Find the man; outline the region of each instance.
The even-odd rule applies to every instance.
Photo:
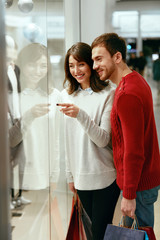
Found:
[[[92,44],[92,56],[94,63],[93,67],[97,72],[101,80],[109,79],[117,85],[114,101],[111,114],[112,138],[114,160],[117,172],[117,183],[122,191],[121,210],[123,215],[129,217],[127,222],[128,226],[135,214],[136,214],[140,226],[146,226],[148,225],[153,227],[154,223],[154,203],[157,199],[160,182],[160,158],[158,141],[153,108],[153,104],[151,90],[149,86],[143,77],[135,71],[130,70],[126,63],[126,45],[124,39],[113,33],[108,33],[100,36],[95,39]]]
[[[144,75],[144,70],[147,63],[147,61],[144,55],[143,51],[140,51],[139,56],[137,59],[137,65],[138,71],[143,77]]]
[[[157,93],[159,97],[160,95],[160,52],[158,55],[158,59],[156,59],[153,63],[152,72],[153,70],[153,80],[155,81],[157,90],[159,91]]]
[[[135,70],[137,70],[137,64],[138,60],[135,53],[131,53],[130,56],[129,61],[128,59],[127,65],[128,65],[130,69]]]

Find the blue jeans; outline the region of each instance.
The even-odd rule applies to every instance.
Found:
[[[154,226],[154,204],[156,201],[158,197],[158,191],[160,188],[160,186],[153,188],[148,190],[142,191],[137,192],[136,203],[136,209],[135,213],[138,220],[139,227],[140,226]],[[125,221],[125,225],[127,226],[131,226],[133,221],[134,220],[126,216]]]

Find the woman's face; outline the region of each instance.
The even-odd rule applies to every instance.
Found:
[[[36,86],[40,80],[46,76],[47,72],[47,57],[43,55],[38,59],[40,60],[28,62],[24,67],[23,65],[23,73],[26,79],[26,83],[29,87],[29,85],[34,85]]]
[[[79,84],[80,82],[81,87],[84,89],[90,87],[90,80],[91,74],[91,70],[88,64],[87,63],[82,61],[80,62],[74,59],[75,58],[71,55],[70,54],[69,61],[69,69],[72,76],[76,79]]]

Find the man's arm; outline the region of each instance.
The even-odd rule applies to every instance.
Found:
[[[136,193],[145,159],[144,154],[144,118],[143,107],[141,102],[136,96],[129,94],[131,95],[122,95],[118,101],[118,114],[121,122],[124,145],[123,168],[124,172],[123,193],[123,197],[131,200],[136,198]]]

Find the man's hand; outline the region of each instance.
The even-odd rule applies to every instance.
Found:
[[[79,110],[79,109],[76,105],[68,103],[60,103],[62,104],[57,104],[57,106],[61,106],[62,108],[59,110],[62,112],[66,115],[70,117],[76,118],[78,114]]]
[[[121,203],[121,207],[122,215],[125,216],[129,216],[130,218],[134,218],[135,214],[136,206],[136,199],[134,199],[130,200],[123,197]]]

